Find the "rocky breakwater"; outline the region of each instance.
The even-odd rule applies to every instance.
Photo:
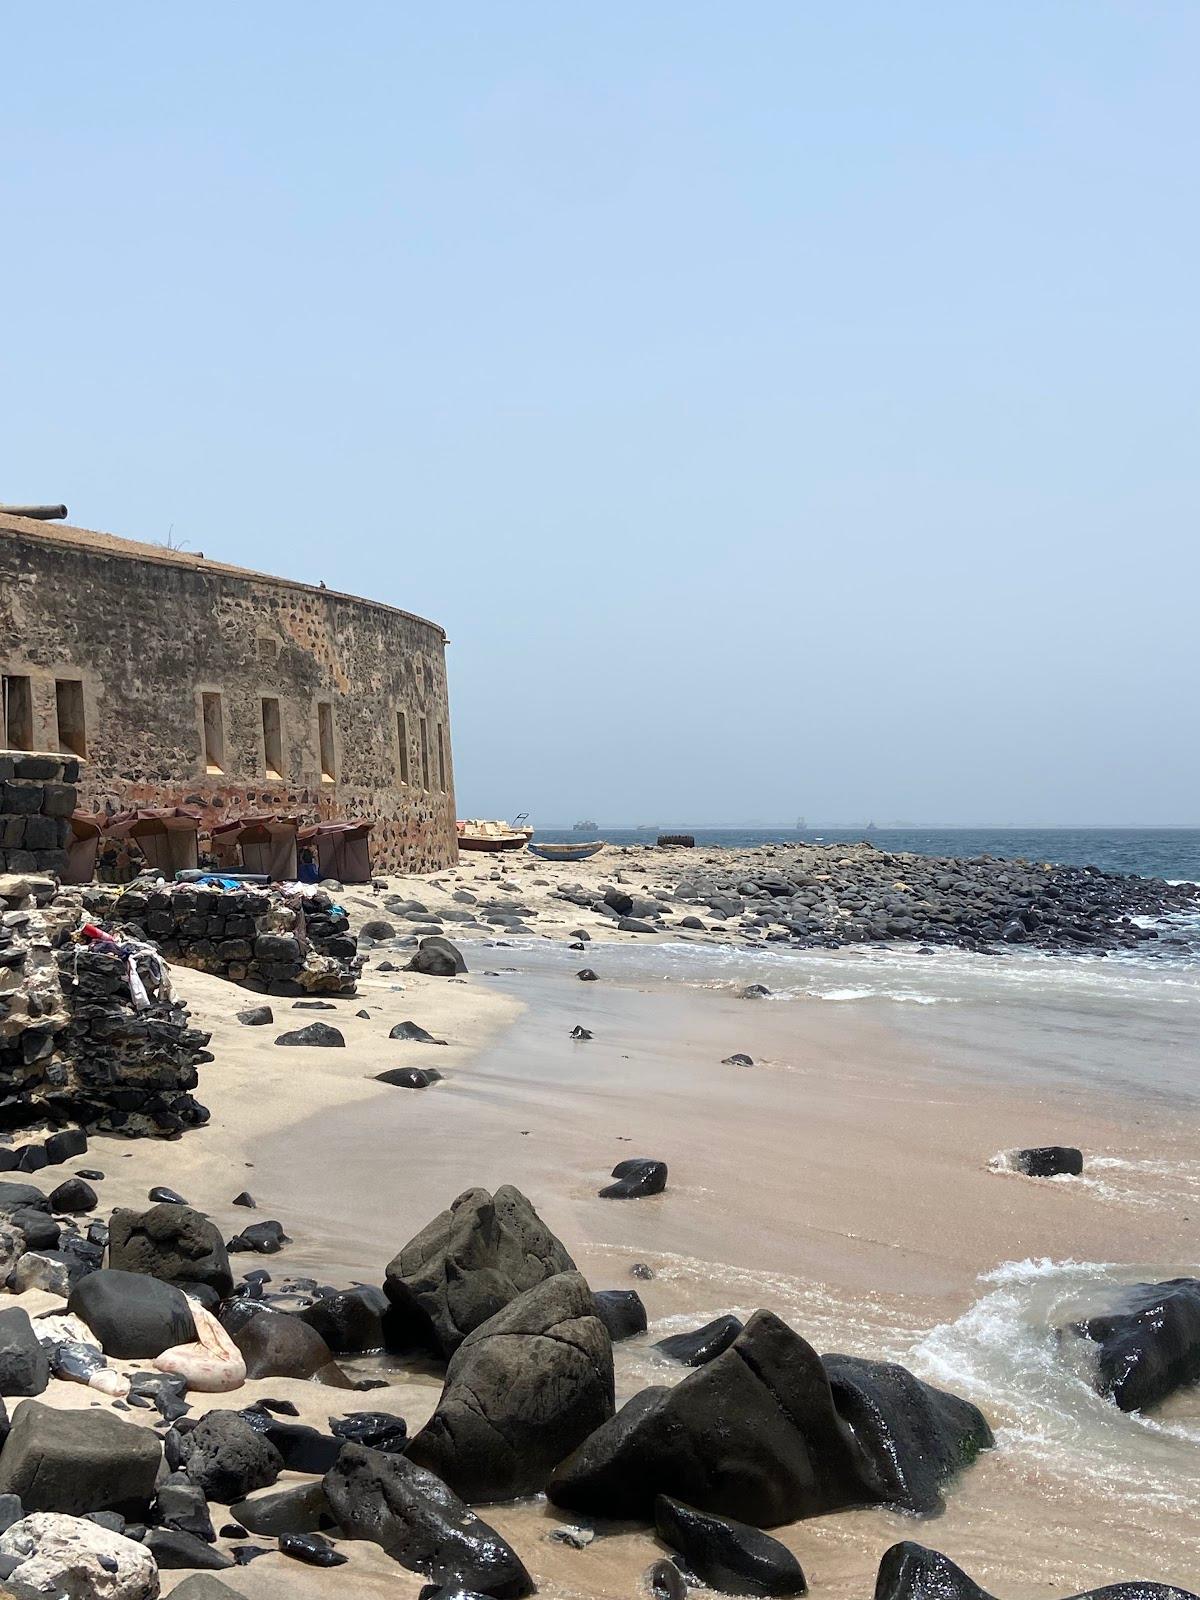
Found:
[[[174,997],[165,967],[151,949],[137,949],[105,936],[99,928],[85,934],[86,919],[78,894],[59,890],[51,878],[11,875],[0,877],[0,1132],[47,1130],[44,1139],[0,1148],[0,1168],[33,1171],[63,1157],[59,1152],[75,1129],[168,1137],[207,1120],[208,1113],[192,1096],[199,1064],[210,1059],[207,1034],[192,1028],[187,1008]]]
[[[611,919],[619,930],[644,933],[684,931],[817,948],[899,941],[981,950],[1019,946],[1047,952],[1143,951],[1180,934],[1147,924],[1200,913],[1200,886],[1079,867],[986,856],[966,859],[883,852],[867,845],[776,847],[679,859],[681,853],[665,852],[615,874],[615,882],[559,886],[557,897]]]
[[[91,885],[86,899],[89,907],[127,930],[132,937],[153,943],[167,960],[222,977],[254,991],[278,996],[353,995],[362,964],[346,913],[325,890],[238,887],[164,882],[151,875],[145,875],[118,892]]]
[[[62,874],[65,869],[70,817],[75,808],[79,760],[49,753],[0,751],[0,872]]]

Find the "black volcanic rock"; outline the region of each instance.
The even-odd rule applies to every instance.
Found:
[[[884,1553],[877,1576],[874,1600],[993,1600],[993,1596],[978,1585],[947,1556],[907,1540],[893,1546]],[[1196,1595],[1173,1585],[1154,1582],[1126,1581],[1076,1595],[1071,1600],[1198,1600]]]
[[[425,1575],[438,1585],[464,1589],[497,1600],[521,1600],[535,1588],[519,1556],[493,1529],[468,1509],[438,1477],[402,1456],[382,1453],[347,1443],[324,1479],[325,1495],[340,1527],[348,1537],[372,1540],[402,1566]]]
[[[574,1262],[518,1189],[505,1185],[492,1195],[482,1188],[465,1191],[396,1255],[386,1268],[385,1291],[392,1306],[391,1338],[401,1344],[422,1344],[449,1358],[468,1334],[518,1296],[552,1274],[574,1270]]]
[[[701,1366],[712,1360],[730,1346],[742,1332],[743,1325],[737,1317],[727,1314],[691,1332],[668,1336],[656,1343],[655,1348],[670,1359],[695,1367]]]
[[[798,1560],[780,1541],[750,1525],[698,1511],[666,1496],[659,1496],[655,1507],[655,1526],[658,1537],[681,1554],[689,1571],[695,1574],[707,1588],[726,1594],[771,1597],[797,1596],[807,1594],[807,1584]]]
[[[585,1280],[578,1272],[559,1272],[526,1291],[469,1334],[450,1358],[443,1395],[432,1418],[411,1442],[408,1459],[430,1469],[469,1503],[514,1499],[542,1491],[554,1467],[614,1412],[612,1345]]]
[[[1127,1413],[1155,1407],[1180,1388],[1200,1382],[1200,1278],[1180,1278],[1156,1284],[1136,1284],[1120,1290],[1108,1310],[1060,1330],[1060,1337],[1073,1334],[1096,1344],[1092,1378],[1095,1389]]]
[[[972,1404],[920,1382],[903,1368],[836,1355],[823,1358],[772,1313],[759,1310],[729,1349],[670,1389],[656,1387],[641,1391],[562,1463],[548,1486],[549,1498],[557,1505],[590,1515],[650,1520],[659,1492],[706,1511],[765,1527],[850,1507],[880,1504],[927,1514],[941,1508],[941,1486],[993,1441],[987,1423]],[[713,1469],[713,1439],[721,1439],[721,1472]]]

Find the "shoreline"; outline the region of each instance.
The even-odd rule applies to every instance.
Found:
[[[214,1062],[201,1068],[199,1092],[213,1120],[175,1142],[102,1138],[55,1175],[100,1166],[100,1216],[115,1204],[144,1208],[151,1183],[171,1183],[229,1235],[249,1221],[276,1217],[293,1240],[277,1257],[234,1256],[234,1272],[266,1266],[275,1293],[297,1277],[380,1284],[387,1261],[464,1188],[512,1183],[523,1190],[595,1288],[638,1288],[650,1331],[614,1347],[618,1400],[686,1374],[653,1351],[653,1340],[726,1314],[772,1308],[819,1349],[892,1360],[978,1403],[994,1424],[998,1444],[948,1490],[946,1512],[930,1522],[881,1511],[846,1511],[773,1530],[800,1559],[817,1600],[864,1600],[885,1547],[909,1538],[941,1550],[1004,1600],[1066,1594],[1131,1577],[1195,1586],[1191,1466],[1200,1443],[1200,1394],[1171,1402],[1152,1423],[1120,1415],[1051,1359],[1046,1335],[1097,1282],[1194,1271],[1200,1227],[1200,1163],[1195,1162],[1192,1010],[1200,985],[1188,974],[1189,1004],[1166,1003],[1158,981],[1113,1001],[1055,974],[1083,969],[1053,957],[971,955],[785,951],[707,942],[688,947],[692,981],[680,981],[671,937],[626,935],[602,919],[581,953],[565,946],[584,919],[575,907],[525,893],[527,931],[471,930],[444,918],[470,969],[463,980],[402,971],[421,924],[380,909],[386,895],[350,889],[340,896],[356,924],[387,916],[398,937],[361,943],[369,959],[357,992],[314,1014],[273,998],[274,1026],[243,1027],[234,1014],[264,998],[189,969],[171,969],[197,1025],[211,1029]],[[482,1516],[519,1551],[546,1597],[628,1600],[663,1549],[647,1528],[603,1527],[585,1551],[548,1540],[549,1530],[573,1519],[538,1499],[482,1508]],[[389,1383],[366,1399],[272,1377],[225,1396],[194,1396],[193,1415],[279,1395],[316,1425],[355,1406],[397,1410],[415,1433],[436,1406],[441,1377],[422,1363],[359,1356],[351,1368]],[[221,1576],[250,1600],[327,1600],[334,1579],[274,1554]],[[1084,1148],[1084,1177],[1041,1182],[988,1169],[1000,1149],[1053,1141]],[[835,967],[837,1000],[794,986],[780,1001],[739,999],[743,970],[769,957],[779,970]],[[665,1193],[626,1203],[597,1198],[613,1163],[634,1154],[668,1162]],[[366,1544],[347,1544],[355,1587],[415,1600],[423,1581]],[[446,914],[462,889],[504,880],[491,864],[390,886]],[[276,1035],[319,1018],[343,1030],[345,1049],[277,1049]],[[437,1067],[444,1080],[420,1091],[375,1083],[374,1073],[395,1065]],[[954,972],[961,989],[947,1005],[899,999],[923,972],[927,986]],[[448,1045],[390,1042],[389,1027],[410,1017]],[[55,1382],[50,1404],[89,1405],[90,1391]],[[1150,1097],[1144,1083],[1176,1074],[1179,1096]],[[880,983],[860,994],[863,964],[881,967]],[[243,1186],[259,1201],[253,1213],[229,1205]],[[914,979],[897,989],[893,966],[910,958]],[[1124,983],[1118,962],[1097,962],[1106,982]],[[1045,982],[1021,983],[1021,963],[1036,963]],[[591,962],[601,981],[581,984],[574,972]],[[651,1265],[652,1281],[629,1276],[635,1260]]]

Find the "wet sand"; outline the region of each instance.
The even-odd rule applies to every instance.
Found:
[[[178,985],[215,1041],[200,1087],[213,1124],[171,1146],[98,1140],[80,1164],[106,1168],[101,1205],[141,1203],[150,1182],[171,1182],[229,1232],[252,1217],[279,1217],[295,1242],[266,1264],[278,1280],[308,1272],[337,1284],[380,1280],[389,1256],[464,1187],[512,1182],[524,1189],[596,1287],[638,1287],[650,1314],[650,1336],[616,1347],[619,1397],[684,1375],[649,1350],[650,1341],[726,1312],[772,1307],[820,1349],[894,1359],[980,1403],[998,1433],[998,1447],[948,1490],[946,1514],[928,1522],[872,1511],[821,1518],[779,1532],[803,1563],[813,1595],[866,1600],[884,1548],[907,1537],[943,1550],[1006,1600],[1064,1594],[1129,1577],[1200,1583],[1200,1397],[1177,1400],[1153,1423],[1116,1414],[1055,1358],[1048,1329],[1111,1262],[1122,1281],[1197,1271],[1200,1209],[1194,1104],[1140,1093],[1121,1066],[1137,1050],[1136,1080],[1181,1074],[1179,1017],[1135,1019],[1108,1036],[1086,1005],[998,992],[942,1008],[883,1000],[750,1002],[730,992],[625,973],[582,985],[571,973],[585,959],[603,972],[603,959],[462,940],[472,972],[462,983],[367,969],[361,994],[323,1015],[346,1032],[346,1051],[274,1049],[276,1033],[313,1018],[275,1001],[277,1027],[244,1029],[231,1018],[247,998],[218,981],[182,971]],[[631,1596],[659,1547],[646,1530],[607,1531],[583,1552],[546,1541],[546,1531],[566,1518],[540,1502],[486,1510],[550,1596]],[[1041,1183],[988,1170],[994,1151],[1039,1142],[1079,1143],[1090,1160],[1085,1180]],[[246,1595],[329,1593],[333,1579],[272,1555],[227,1576]],[[596,1197],[613,1163],[631,1155],[659,1156],[671,1166],[667,1193],[634,1203]],[[437,1402],[438,1379],[418,1371],[368,1403],[401,1410],[415,1432]],[[345,1572],[361,1584],[415,1597],[421,1581],[362,1545]],[[397,1064],[438,1066],[446,1080],[422,1093],[377,1085],[369,1074]],[[314,1421],[344,1409],[312,1386],[267,1379],[261,1392],[302,1395]],[[451,1042],[445,1049],[387,1041],[390,1025],[409,1017]],[[227,1204],[242,1186],[259,1198],[256,1215]],[[641,1259],[657,1276],[635,1285],[628,1268]],[[751,1069],[723,1065],[738,1050],[755,1058]],[[576,1022],[594,1031],[589,1043],[567,1037]],[[1097,1263],[1085,1270],[1006,1263]]]

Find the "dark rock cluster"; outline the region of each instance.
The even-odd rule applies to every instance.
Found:
[[[52,754],[0,751],[0,873],[62,874],[65,869],[70,816],[75,809],[79,760]]]
[[[590,1525],[554,1527],[549,1537],[583,1551],[596,1536],[591,1519],[637,1521],[675,1554],[648,1575],[651,1595],[680,1600],[697,1584],[720,1593],[788,1598],[807,1592],[797,1557],[763,1528],[856,1506],[936,1515],[953,1480],[993,1443],[987,1421],[970,1402],[922,1382],[901,1366],[816,1351],[770,1311],[758,1310],[743,1327],[732,1316],[659,1348],[695,1368],[672,1388],[649,1387],[615,1410],[611,1339],[645,1332],[645,1310],[633,1290],[595,1294],[520,1190],[467,1190],[394,1257],[384,1285],[335,1290],[308,1279],[285,1280],[269,1293],[270,1274],[257,1269],[235,1283],[227,1247],[212,1223],[177,1196],[113,1214],[106,1267],[94,1262],[73,1282],[66,1308],[96,1343],[16,1308],[0,1313],[0,1394],[17,1400],[10,1425],[0,1403],[0,1560],[22,1594],[21,1559],[70,1559],[74,1600],[104,1600],[108,1588],[79,1574],[140,1571],[125,1600],[155,1600],[159,1571],[220,1571],[273,1551],[320,1568],[346,1563],[350,1540],[371,1540],[443,1600],[522,1600],[535,1586],[521,1555],[474,1507],[546,1492],[552,1504],[586,1516]],[[329,1398],[328,1430],[300,1423],[291,1402],[264,1398],[237,1409],[194,1409],[180,1362],[213,1311],[249,1377],[313,1380]],[[349,1406],[353,1384],[337,1357],[381,1350],[446,1361],[444,1388],[431,1420],[410,1440],[403,1417]],[[909,1542],[887,1552],[880,1569],[878,1600],[991,1600],[941,1554]],[[151,1362],[167,1351],[162,1370],[131,1373],[125,1406],[155,1407],[157,1428],[137,1427],[98,1404],[65,1410],[38,1400],[52,1377],[120,1380],[107,1359]],[[1200,1337],[1185,1317],[1164,1344],[1140,1300],[1126,1356],[1144,1366]],[[50,1202],[31,1186],[0,1183],[0,1209],[29,1218]],[[1168,1585],[1130,1584],[1102,1592],[1116,1600],[1195,1600]],[[232,1591],[197,1575],[179,1587],[184,1600],[231,1600]],[[1160,1307],[1184,1286],[1157,1285]],[[1086,1337],[1107,1338],[1111,1330],[1088,1326]]]
[[[276,887],[224,889],[215,886],[139,880],[115,895],[101,886],[91,886],[86,897],[89,907],[137,938],[153,943],[169,961],[218,975],[254,991],[283,996],[318,994],[353,994],[362,963],[346,915],[323,889],[306,895]]]
[[[881,852],[868,844],[779,847],[681,860],[667,855],[654,864],[659,886],[633,885],[631,872],[618,872],[618,883],[596,888],[570,883],[556,890],[560,898],[609,918],[626,931],[665,932],[678,928],[739,934],[752,941],[785,941],[803,947],[827,947],[903,940],[973,949],[1018,945],[1039,950],[1101,953],[1145,948],[1163,935],[1135,919],[1159,920],[1200,911],[1200,887],[1081,867],[987,857],[964,859]]]
[[[52,879],[0,877],[0,960],[7,982],[0,1000],[0,1132],[44,1126],[60,1131],[10,1154],[0,1147],[0,1165],[30,1171],[80,1152],[78,1128],[131,1135],[173,1136],[208,1119],[193,1096],[199,1064],[209,1060],[208,1035],[191,1026],[187,1008],[173,997],[164,970],[152,952],[77,937],[82,912],[78,900],[56,892]],[[135,998],[130,986],[131,962],[146,1000]]]

